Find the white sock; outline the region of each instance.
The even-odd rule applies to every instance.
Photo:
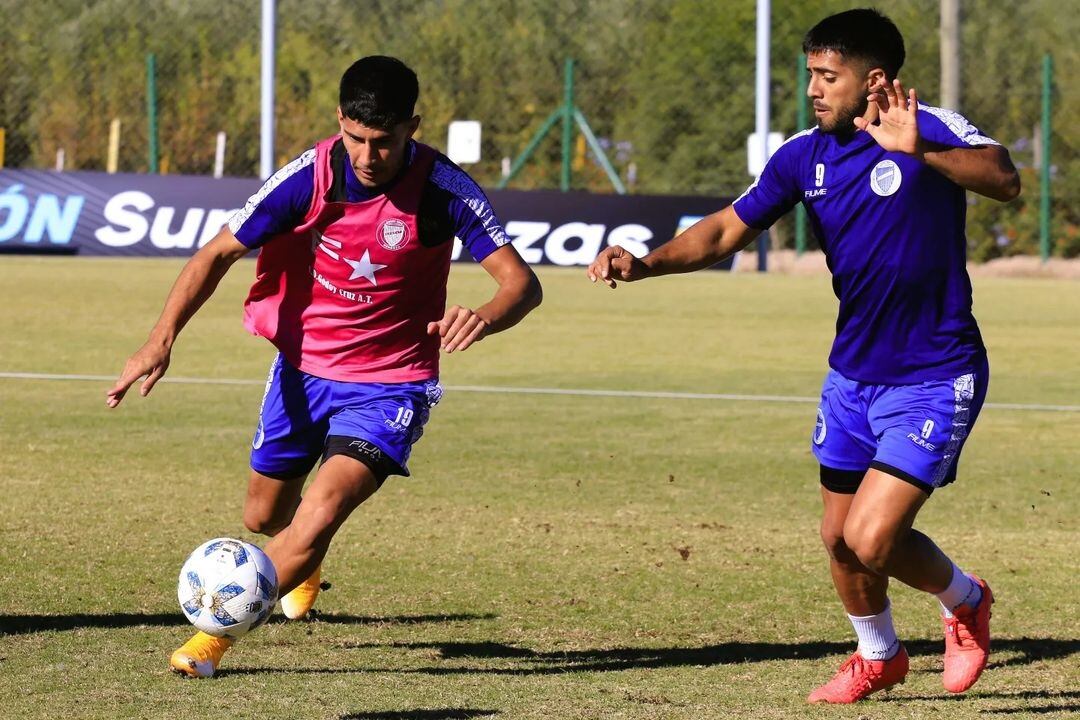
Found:
[[[879,661],[890,659],[898,652],[900,644],[895,631],[891,615],[891,603],[887,602],[885,609],[880,614],[862,617],[849,615],[850,620],[859,639],[858,650],[864,659]]]
[[[952,578],[948,586],[942,592],[937,594],[940,603],[946,617],[952,617],[952,611],[961,605],[965,604],[973,608],[977,606],[981,600],[982,596],[981,588],[953,562],[952,566],[953,570]]]

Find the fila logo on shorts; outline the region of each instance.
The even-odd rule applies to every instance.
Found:
[[[870,186],[874,193],[883,197],[891,196],[897,192],[902,182],[902,175],[899,167],[894,161],[886,159],[875,165],[870,174]]]

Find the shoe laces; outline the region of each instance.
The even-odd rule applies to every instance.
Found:
[[[947,633],[953,637],[957,645],[964,645],[974,640],[977,634],[979,620],[977,611],[971,610],[966,612],[962,611],[961,612],[953,611],[953,617],[945,619]]]
[[[855,653],[842,665],[837,674],[838,679],[846,674],[850,675],[851,679],[858,682],[865,687],[869,687],[871,683],[871,675],[865,659],[859,654]]]

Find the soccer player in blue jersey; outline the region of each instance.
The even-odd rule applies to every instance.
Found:
[[[914,88],[906,92],[897,77],[905,56],[903,40],[893,22],[873,9],[858,9],[827,17],[809,31],[803,42],[817,127],[794,135],[776,151],[758,179],[736,201],[639,260],[620,247],[605,248],[586,273],[613,288],[617,283],[707,268],[739,250],[802,201],[826,256],[840,304],[834,340],[811,447],[819,463],[824,512],[820,531],[829,554],[834,585],[858,635],[858,648],[831,681],[811,692],[808,702],[851,703],[904,680],[909,658],[894,629],[887,592],[890,577],[938,597],[943,611],[946,643],[943,683],[950,692],[963,692],[975,682],[988,662],[991,592],[985,581],[961,571],[928,536],[912,528],[917,513],[935,489],[955,481],[958,456],[983,404],[989,378],[986,352],[972,312],[972,290],[966,270],[965,189],[1005,202],[1019,195],[1019,178],[1006,150],[957,113],[918,103]]]

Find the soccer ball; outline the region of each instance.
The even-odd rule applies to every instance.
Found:
[[[237,638],[264,623],[269,617],[277,601],[278,591],[276,571],[272,563],[262,550],[252,544],[229,538],[216,538],[201,545],[192,552],[181,569],[178,582],[178,600],[187,619],[199,630],[218,637]]]

